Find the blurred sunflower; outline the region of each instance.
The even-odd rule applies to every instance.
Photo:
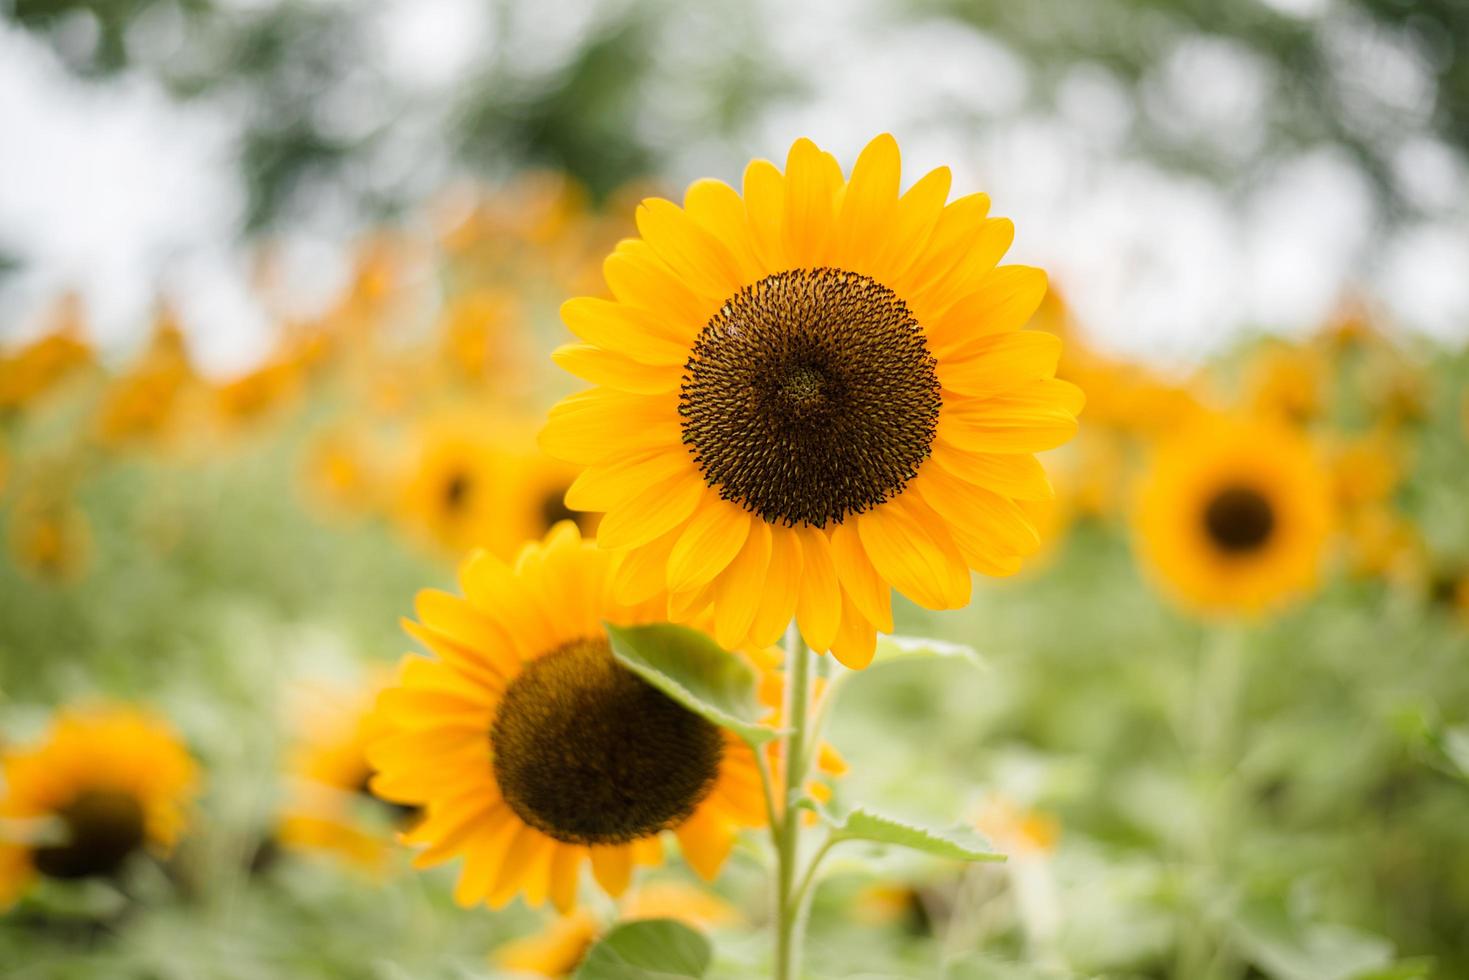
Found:
[[[1330,366],[1320,350],[1281,342],[1274,342],[1254,354],[1247,366],[1245,385],[1249,404],[1258,414],[1271,415],[1296,424],[1305,424],[1320,418],[1327,410],[1331,392]]]
[[[760,825],[765,815],[756,759],[745,744],[667,697],[613,660],[602,623],[643,624],[665,618],[661,599],[628,606],[613,600],[609,584],[612,556],[583,542],[574,524],[563,522],[541,542],[526,544],[512,567],[480,550],[459,569],[464,598],[429,589],[417,597],[419,620],[404,626],[438,658],[408,657],[397,679],[378,699],[377,715],[384,734],[367,745],[374,793],[386,799],[426,808],[426,817],[404,840],[427,848],[414,861],[420,868],[465,856],[454,899],[465,907],[483,901],[500,908],[519,892],[536,906],[548,896],[562,912],[575,906],[581,866],[589,859],[595,880],[613,896],[627,889],[634,865],[659,861],[662,831],[674,831],[686,861],[705,879],[719,872],[740,827]]]
[[[104,446],[115,447],[161,438],[175,417],[175,410],[186,388],[194,378],[180,325],[171,311],[165,307],[160,313],[148,348],[135,365],[112,382],[101,398],[94,424],[98,439]]]
[[[575,908],[565,915],[555,917],[533,934],[507,943],[496,950],[493,956],[493,965],[512,973],[555,978],[571,977],[604,931],[598,918],[584,908]]]
[[[600,921],[583,907],[552,920],[534,934],[508,943],[497,950],[493,958],[495,965],[508,971],[555,978],[571,976],[604,930]],[[677,920],[697,929],[705,930],[733,925],[742,920],[737,910],[712,892],[675,881],[646,882],[630,892],[618,903],[617,918],[624,921],[664,918]]]
[[[491,416],[459,415],[429,420],[421,429],[419,452],[403,493],[401,513],[406,524],[441,549],[458,555],[479,546],[508,561],[527,540],[539,539],[560,520],[573,520],[588,533],[595,527],[594,515],[576,513],[567,507],[564,498],[575,475],[575,468],[546,456],[536,448],[530,430],[519,423]]]
[[[615,584],[620,598],[633,603],[667,591],[672,609],[711,610],[721,646],[773,644],[794,615],[807,644],[859,669],[872,659],[876,630],[891,631],[891,587],[929,608],[957,608],[969,601],[971,568],[996,576],[1014,573],[1040,540],[1017,500],[1048,498],[1052,490],[1034,454],[1070,439],[1083,401],[1079,388],[1053,378],[1062,345],[1053,334],[1021,330],[1047,290],[1044,272],[1021,266],[996,267],[1014,236],[1010,221],[987,218],[988,198],[977,194],[946,204],[950,172],[935,169],[900,196],[899,147],[885,134],[867,145],[846,181],[834,158],[803,138],[791,148],[784,175],[766,160],[749,164],[742,195],[720,181],[696,181],[679,205],[649,198],[637,210],[640,238],[622,242],[603,266],[614,300],[579,298],[562,306],[563,319],[585,343],[562,347],[555,355],[560,366],[597,386],[553,408],[541,442],[550,454],[586,467],[566,498],[572,509],[604,512],[598,543],[623,555]]]
[[[290,796],[282,813],[277,836],[282,845],[299,850],[327,853],[370,871],[381,871],[391,848],[395,830],[415,819],[415,811],[374,797],[369,786],[370,771],[364,747],[376,735],[371,707],[383,684],[376,682],[351,691],[322,688],[301,691],[298,730],[285,766],[292,779]]]
[[[245,373],[215,385],[212,391],[214,414],[228,432],[236,430],[261,420],[279,409],[301,390],[303,365],[289,359],[281,358],[269,361]]]
[[[454,378],[465,383],[483,382],[489,377],[492,369],[505,370],[520,359],[513,346],[520,335],[511,294],[495,289],[482,288],[473,290],[453,300],[444,313],[440,329],[441,359]]]
[[[305,450],[300,480],[308,504],[325,516],[356,516],[369,511],[379,504],[380,484],[377,461],[369,440],[364,434],[349,426],[339,426],[319,434],[310,441]]]
[[[12,353],[0,356],[0,410],[24,408],[50,389],[74,369],[91,361],[91,348],[81,339],[84,328],[84,319],[80,297],[70,292],[59,299],[49,318],[51,323],[46,333],[28,345]]]
[[[885,927],[896,926],[913,935],[930,935],[935,931],[930,905],[938,899],[931,891],[908,883],[896,881],[879,881],[863,886],[854,897],[851,913],[854,920],[864,925]]]
[[[59,712],[44,740],[36,747],[11,749],[0,760],[5,775],[0,813],[0,908],[13,902],[37,874],[61,880],[117,874],[132,855],[144,851],[166,853],[184,828],[184,805],[196,786],[196,766],[176,734],[159,718],[132,707],[99,707]]]
[[[62,497],[47,493],[28,495],[17,501],[11,513],[8,527],[10,552],[16,565],[39,579],[55,583],[66,583],[78,580],[85,574],[91,560],[93,539],[90,524],[84,512]]]
[[[1199,420],[1160,446],[1141,487],[1136,519],[1139,552],[1169,591],[1186,605],[1208,613],[1259,613],[1301,595],[1315,585],[1332,519],[1330,478],[1317,461],[1313,447],[1299,433],[1280,421],[1239,417],[1212,417]]]
[[[1060,837],[1060,823],[1052,814],[1023,806],[1003,795],[991,795],[983,801],[975,818],[975,826],[1002,852],[1012,857],[1024,857],[1054,854]]]
[[[406,528],[429,543],[449,553],[460,554],[480,545],[489,525],[497,519],[494,507],[502,475],[495,463],[494,439],[489,430],[492,422],[464,416],[425,419],[413,437],[416,445],[400,495],[398,515]]]

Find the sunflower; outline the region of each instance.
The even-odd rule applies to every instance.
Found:
[[[575,906],[581,866],[589,860],[595,880],[613,896],[626,890],[634,865],[660,861],[662,831],[674,831],[687,862],[706,879],[717,874],[740,827],[763,823],[764,807],[755,755],[745,744],[667,697],[613,660],[602,623],[639,624],[663,619],[662,601],[625,605],[613,599],[608,583],[612,556],[583,542],[574,524],[563,521],[542,540],[525,546],[511,567],[483,550],[472,555],[459,570],[465,597],[425,590],[417,599],[419,621],[404,624],[437,658],[407,657],[396,682],[379,697],[376,714],[385,734],[368,743],[367,756],[376,773],[370,785],[379,797],[424,808],[427,816],[404,839],[427,848],[415,859],[420,868],[464,856],[454,898],[462,905],[504,906],[519,892],[534,906],[549,897],[562,912]]]
[[[212,391],[214,414],[227,431],[235,431],[265,418],[282,407],[300,392],[303,379],[303,366],[288,357],[277,357],[242,374],[215,385]]]
[[[47,493],[29,493],[17,501],[10,516],[8,531],[10,551],[16,565],[43,581],[69,584],[82,578],[88,570],[93,554],[93,539],[91,525],[85,513],[67,499]]]
[[[104,446],[115,447],[162,438],[177,415],[175,411],[194,375],[179,322],[168,308],[160,311],[148,349],[128,372],[114,380],[102,397],[94,423],[98,438]]]
[[[992,795],[983,801],[975,818],[975,826],[1002,852],[1013,857],[1028,857],[1054,854],[1060,835],[1060,824],[1054,815],[1044,811],[1025,807],[1004,796]]]
[[[403,492],[400,513],[407,527],[444,551],[459,554],[480,546],[508,561],[525,541],[540,538],[557,522],[572,518],[588,531],[594,523],[589,515],[579,515],[566,507],[563,498],[576,473],[573,467],[544,455],[535,446],[529,428],[506,420],[466,414],[428,420],[418,434],[419,450]]]
[[[299,483],[308,506],[324,517],[358,516],[370,511],[379,504],[380,484],[375,448],[365,433],[350,425],[339,425],[316,435],[308,444],[303,455]]]
[[[299,729],[286,762],[291,779],[290,797],[282,813],[277,836],[282,844],[298,850],[328,853],[370,871],[381,871],[391,848],[393,828],[412,822],[415,811],[374,797],[368,786],[371,770],[365,757],[365,745],[374,735],[371,708],[383,683],[369,683],[354,691],[321,687],[302,689],[299,710]]]
[[[440,328],[440,359],[454,379],[467,383],[483,382],[489,378],[493,370],[504,370],[521,359],[518,351],[513,348],[513,342],[519,335],[513,295],[496,289],[480,288],[454,299],[443,312]]]
[[[1185,604],[1205,612],[1250,614],[1263,611],[1299,596],[1314,586],[1331,524],[1332,505],[1330,479],[1306,439],[1283,422],[1267,419],[1208,417],[1196,421],[1160,447],[1141,488],[1136,518],[1140,552],[1168,589]]]
[[[604,931],[601,921],[584,908],[576,908],[566,915],[557,917],[533,934],[506,944],[496,951],[493,960],[498,967],[516,973],[557,978],[571,976]],[[738,911],[713,892],[672,880],[643,883],[618,902],[617,918],[622,921],[649,919],[673,919],[700,930],[728,927],[742,921]]]
[[[176,734],[161,719],[136,708],[118,706],[64,711],[55,718],[44,741],[35,747],[13,749],[0,758],[4,773],[3,794],[0,798],[0,826],[8,831],[0,840],[0,908],[13,902],[37,874],[60,879],[113,875],[138,851],[167,852],[184,828],[184,805],[196,786],[196,766]]]
[[[89,362],[92,352],[81,338],[85,327],[85,318],[80,298],[73,292],[60,297],[49,317],[51,327],[43,336],[13,353],[0,354],[0,410],[24,408],[51,389],[75,369]]]
[[[877,630],[891,630],[891,587],[928,608],[957,608],[969,601],[970,570],[1011,575],[1040,542],[1017,500],[1047,498],[1052,491],[1034,454],[1070,439],[1083,400],[1078,388],[1053,378],[1061,346],[1055,335],[1022,329],[1047,289],[1042,271],[997,264],[1014,236],[1010,221],[987,218],[988,199],[979,193],[947,203],[949,171],[936,169],[900,195],[898,145],[884,134],[866,146],[847,181],[834,158],[803,138],[792,147],[784,174],[761,159],[748,165],[742,194],[715,180],[698,181],[686,193],[684,205],[648,198],[636,212],[640,238],[621,242],[603,268],[613,299],[579,298],[562,306],[563,319],[583,342],[557,351],[560,366],[597,386],[557,405],[541,438],[547,452],[584,468],[566,499],[573,509],[604,512],[598,543],[620,554],[615,591],[622,601],[639,602],[666,590],[672,611],[712,610],[716,638],[724,647],[773,644],[794,615],[807,644],[857,668],[871,661]]]
[[[1318,419],[1327,411],[1332,397],[1330,367],[1327,359],[1320,350],[1276,341],[1255,354],[1247,368],[1246,389],[1252,408],[1260,414],[1273,414],[1288,422],[1306,424]]]
[[[465,416],[426,419],[413,438],[416,444],[410,468],[401,489],[398,513],[403,525],[426,542],[452,554],[462,554],[481,543],[487,526],[495,521],[495,502],[502,474],[494,464],[493,441],[486,421]]]

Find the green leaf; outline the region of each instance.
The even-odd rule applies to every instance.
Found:
[[[981,656],[973,647],[963,644],[921,637],[891,636],[879,635],[873,662],[868,667],[909,660],[941,658],[962,660],[975,667],[984,668],[986,664]]]
[[[575,975],[576,980],[687,980],[704,977],[712,957],[711,945],[703,935],[683,924],[670,919],[649,919],[620,924],[592,947]]]
[[[711,721],[734,732],[751,745],[758,745],[780,734],[779,730],[758,724],[759,709],[754,672],[744,660],[718,647],[710,637],[690,628],[668,624],[622,627],[606,624],[612,652],[619,662],[684,706]]]
[[[1469,778],[1469,728],[1461,727],[1455,727],[1444,731],[1442,737],[1442,749],[1444,754],[1457,770],[1460,776]]]
[[[1329,924],[1300,924],[1278,920],[1256,913],[1242,917],[1234,925],[1234,938],[1252,964],[1279,980],[1348,980],[1370,976],[1391,966],[1393,959],[1393,945],[1381,937],[1344,926]]]
[[[991,851],[989,842],[977,833],[962,827],[945,830],[927,828],[859,807],[850,812],[833,828],[832,841],[866,841],[903,847],[947,859],[975,862],[1004,861],[1006,856]]]

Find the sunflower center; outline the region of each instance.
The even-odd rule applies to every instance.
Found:
[[[605,639],[575,641],[528,663],[505,692],[491,730],[494,772],[507,805],[525,822],[560,842],[589,845],[624,843],[670,829],[687,819],[713,788],[722,757],[724,737],[716,726],[678,704],[614,660]]]
[[[685,369],[680,400],[683,436],[710,487],[769,522],[824,526],[872,508],[900,493],[930,453],[941,405],[936,365],[917,320],[897,293],[868,277],[840,269],[791,270],[769,276],[732,296],[701,331]]]
[[[469,476],[463,472],[454,472],[444,484],[442,492],[444,507],[451,512],[455,512],[461,509],[466,503],[472,487],[472,482]]]
[[[542,524],[545,529],[549,529],[561,521],[566,520],[578,521],[580,515],[566,506],[564,499],[566,487],[558,487],[546,493],[542,500],[541,509]]]
[[[1223,551],[1233,554],[1243,554],[1258,550],[1268,542],[1276,526],[1276,518],[1272,504],[1262,493],[1251,487],[1237,485],[1226,487],[1215,495],[1206,505],[1203,516],[1205,529],[1211,541]]]
[[[126,858],[143,844],[145,837],[145,818],[143,808],[134,795],[117,790],[94,789],[84,791],[57,813],[64,825],[66,838],[63,843],[38,848],[33,855],[34,866],[40,873],[54,878],[69,879],[112,874],[119,869]]]

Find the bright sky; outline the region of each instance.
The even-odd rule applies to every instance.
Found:
[[[883,0],[819,4],[779,4],[783,27],[770,35],[777,55],[806,85],[800,96],[774,106],[738,139],[718,142],[697,134],[707,105],[678,82],[696,45],[672,46],[648,96],[645,130],[666,144],[677,182],[708,174],[735,181],[748,155],[781,158],[794,137],[808,134],[848,164],[872,133],[893,131],[904,149],[908,179],[941,162],[954,168],[956,191],[984,190],[1018,227],[1014,258],[1046,267],[1105,347],[1163,362],[1191,361],[1249,325],[1293,335],[1311,329],[1348,290],[1366,290],[1406,329],[1469,340],[1469,176],[1461,159],[1427,137],[1404,141],[1398,160],[1405,184],[1431,218],[1385,236],[1368,187],[1353,163],[1331,150],[1312,150],[1282,161],[1237,194],[1160,169],[1128,153],[1138,111],[1194,128],[1223,154],[1246,151],[1262,138],[1259,121],[1272,81],[1250,54],[1218,39],[1193,39],[1164,58],[1141,107],[1099,66],[1077,66],[1047,111],[1030,110],[1028,69],[1008,49],[968,27],[941,21],[896,23]],[[182,105],[136,76],[101,85],[71,77],[47,45],[0,23],[0,249],[25,263],[0,292],[0,339],[15,339],[34,329],[49,299],[68,285],[83,290],[101,344],[122,351],[141,337],[158,285],[176,301],[206,370],[238,370],[268,349],[272,325],[249,292],[247,255],[232,241],[242,202],[233,145],[235,116],[223,105]],[[495,32],[525,71],[553,71],[588,24],[586,17],[511,17],[491,25],[471,0],[400,0],[383,8],[376,46],[385,71],[427,100],[457,84]],[[294,280],[316,286],[341,280],[343,251],[305,229],[287,242]],[[1411,64],[1374,49],[1383,76],[1372,94],[1411,114],[1426,96]],[[715,38],[720,25],[692,6],[669,33]]]

